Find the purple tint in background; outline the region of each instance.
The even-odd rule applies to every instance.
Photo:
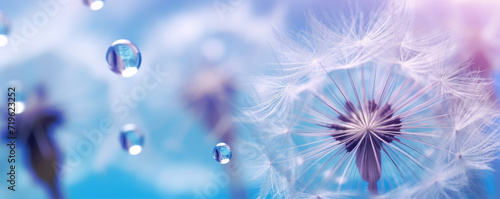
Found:
[[[322,68],[313,68],[322,60],[315,56],[319,54],[327,58],[350,52],[382,53],[357,49],[363,41],[331,53],[329,43],[339,41],[348,43],[366,29],[361,28],[335,35],[329,29],[340,30],[351,22],[354,27],[375,27],[388,25],[382,22],[366,25],[372,20],[387,17],[383,9],[396,1],[329,1],[275,0],[152,1],[84,0],[79,1],[39,0],[33,2],[0,0],[0,45],[4,35],[9,40],[0,50],[0,84],[7,85],[13,80],[23,85],[18,97],[26,109],[17,115],[21,143],[18,149],[16,193],[6,189],[7,183],[0,184],[0,198],[251,198],[366,197],[392,186],[385,176],[396,167],[377,168],[377,159],[389,160],[384,150],[390,144],[401,144],[397,132],[387,136],[384,131],[403,132],[405,121],[391,113],[394,108],[383,103],[370,105],[373,109],[368,115],[377,115],[383,121],[372,137],[375,141],[374,148],[361,147],[345,176],[333,176],[334,167],[327,167],[325,172],[316,175],[334,182],[326,189],[320,189],[321,183],[309,183],[300,178],[313,179],[314,173],[302,172],[307,168],[319,169],[322,163],[310,164],[310,160],[326,154],[316,153],[308,157],[305,150],[294,150],[311,140],[291,136],[296,127],[309,118],[292,108],[310,99],[298,91],[288,96],[290,90],[307,88],[299,86],[305,83],[317,93],[322,89],[316,83],[327,79]],[[419,31],[406,35],[398,34],[409,29],[406,25],[374,36],[385,35],[379,42],[398,36],[412,38],[430,30],[440,32],[441,36],[410,42],[399,51],[380,54],[376,61],[384,61],[389,56],[406,52],[405,62],[411,67],[429,61],[410,53],[425,49],[417,44],[429,46],[450,38],[455,39],[445,51],[426,49],[431,55],[454,54],[464,67],[455,74],[468,70],[478,71],[468,76],[447,76],[464,86],[471,77],[486,82],[499,70],[499,3],[495,1],[459,1],[455,0],[425,1],[404,1],[409,14],[413,15],[411,22]],[[337,102],[348,110],[345,117],[332,117],[329,123],[322,124],[328,132],[344,130],[348,133],[325,136],[325,142],[343,142],[342,148],[352,152],[357,144],[369,146],[367,140],[355,139],[351,131],[357,127],[359,108]],[[107,52],[110,44],[119,39],[126,39],[140,47],[140,58],[126,59],[111,55],[111,62],[122,68],[109,70]],[[130,148],[140,145],[120,141],[122,127],[134,123],[144,135],[139,153],[130,156]],[[496,171],[493,177],[470,173],[470,183],[488,189],[487,195],[462,195],[466,197],[481,196],[494,198],[499,176]],[[213,147],[222,141],[231,147],[232,160],[224,165],[213,160]],[[299,66],[306,65],[307,77],[298,79],[292,84],[287,84]],[[352,88],[346,74],[335,78],[346,88]],[[256,110],[248,107],[257,98],[268,100]],[[357,192],[343,192],[359,185],[348,177],[360,178],[362,186]],[[2,159],[0,170],[7,172],[10,164]],[[280,65],[283,53],[294,62]],[[368,15],[369,11],[382,11],[376,18]],[[452,192],[458,185],[448,182],[448,191]],[[486,106],[496,103],[497,97],[491,97]],[[122,77],[129,64],[134,70]],[[333,126],[336,120],[344,121],[344,126]],[[361,94],[361,84],[355,81],[354,85]],[[361,73],[353,73],[353,79],[360,79]],[[460,95],[464,90],[457,89],[452,95]],[[7,129],[4,117],[0,128]],[[333,70],[334,65],[325,65],[326,70]],[[410,62],[415,56],[423,62]],[[490,164],[486,163],[467,167],[481,167]],[[294,115],[300,119],[283,119]],[[336,19],[348,20],[344,25]],[[294,53],[286,54],[291,49],[298,49]],[[124,142],[129,151],[121,149]],[[347,98],[355,99],[352,91]],[[418,146],[427,150],[431,146]],[[317,39],[307,44],[311,37]],[[344,185],[337,191],[337,184]],[[498,160],[493,168],[498,169]],[[276,111],[282,115],[273,116]],[[403,75],[413,78],[412,74]]]

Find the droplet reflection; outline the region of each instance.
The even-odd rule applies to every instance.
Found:
[[[107,52],[107,60],[110,70],[124,77],[129,77],[134,76],[137,72],[140,66],[141,62],[141,55],[136,45],[129,41],[124,39],[121,39],[114,42],[110,47]]]
[[[120,138],[123,149],[125,149],[129,154],[134,155],[141,153],[144,140],[144,138],[143,134],[139,131],[135,125],[131,124],[126,124],[122,129],[120,136]]]
[[[223,143],[219,143],[214,147],[213,154],[214,159],[222,164],[226,164],[230,161],[232,154],[230,147],[227,144]]]
[[[104,5],[104,0],[84,0],[85,4],[92,10],[100,10]]]

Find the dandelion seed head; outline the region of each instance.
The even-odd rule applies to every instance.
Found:
[[[491,81],[471,69],[467,60],[457,58],[457,46],[450,34],[437,30],[416,30],[413,21],[412,5],[394,1],[387,1],[386,7],[367,15],[356,13],[349,17],[340,17],[338,22],[331,26],[313,17],[310,18],[310,32],[303,31],[289,38],[282,38],[276,71],[283,71],[255,83],[259,96],[251,110],[260,117],[259,123],[273,122],[286,126],[286,132],[271,126],[275,133],[258,134],[276,141],[281,140],[289,149],[280,149],[274,157],[280,157],[280,161],[273,161],[273,168],[283,181],[274,180],[275,184],[287,185],[288,196],[303,198],[323,198],[322,193],[328,193],[326,198],[341,198],[355,191],[357,197],[377,196],[383,198],[399,197],[422,198],[450,198],[463,196],[468,181],[473,179],[466,175],[474,171],[490,169],[489,163],[494,160],[499,149],[497,131],[494,122],[499,116],[497,104],[491,100]],[[277,193],[267,189],[263,192],[273,196],[282,195],[283,186]],[[271,132],[263,128],[262,132]]]

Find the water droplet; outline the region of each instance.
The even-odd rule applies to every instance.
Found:
[[[109,65],[110,70],[124,77],[130,77],[136,74],[140,66],[141,62],[141,55],[136,45],[129,41],[124,39],[121,39],[114,42],[110,47],[107,52],[107,61]]]
[[[7,36],[10,30],[10,27],[8,18],[0,11],[0,47],[2,47],[8,44],[8,38]]]
[[[214,147],[213,154],[214,159],[222,164],[226,164],[230,161],[232,154],[230,147],[225,143],[219,143]]]
[[[85,4],[92,10],[100,10],[104,5],[104,0],[84,0]]]
[[[25,104],[23,102],[19,101],[17,102],[15,102],[15,112],[16,114],[20,114],[20,113],[24,112],[25,108]]]
[[[127,124],[123,126],[120,136],[121,143],[123,148],[131,155],[135,155],[139,154],[142,150],[143,142],[144,142],[144,138],[143,134],[139,131],[135,125],[131,124]]]

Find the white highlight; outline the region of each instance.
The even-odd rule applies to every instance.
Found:
[[[121,72],[123,73],[121,75],[124,77],[129,77],[134,76],[137,72],[137,68],[133,67],[129,67],[131,68],[128,68]]]
[[[142,147],[138,145],[135,145],[129,148],[129,153],[132,155],[136,155],[138,154],[142,151]]]
[[[95,1],[91,3],[90,6],[91,10],[99,10],[104,6],[104,2],[102,1]]]
[[[130,44],[132,43],[128,40],[124,39],[121,39],[117,40],[110,45],[113,46],[120,44]]]
[[[5,35],[0,35],[0,47],[6,46],[8,43],[8,37]]]
[[[22,102],[15,102],[15,112],[16,114],[20,114],[20,113],[24,112],[25,108],[25,104]]]
[[[123,126],[122,130],[125,131],[131,131],[136,129],[136,126],[133,124],[127,124]]]
[[[229,159],[223,159],[219,162],[222,164],[226,164],[231,160]]]
[[[299,156],[298,158],[297,156],[297,163],[298,165],[302,165],[304,163],[304,159],[303,158]]]

